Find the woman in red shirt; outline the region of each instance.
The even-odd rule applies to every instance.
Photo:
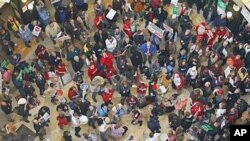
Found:
[[[73,86],[69,89],[68,93],[68,97],[70,100],[74,100],[72,99],[78,95],[77,93],[77,90],[75,86]]]
[[[127,34],[129,38],[131,38],[133,34],[131,27],[130,19],[125,19],[124,22],[123,27],[123,31]]]
[[[57,116],[58,123],[58,127],[59,125],[60,129],[62,129],[66,126],[68,125],[68,121],[66,117],[65,118],[64,114],[59,114],[58,118]]]
[[[56,68],[56,74],[60,76],[62,76],[67,72],[66,65],[61,61],[57,67]]]
[[[104,28],[104,22],[103,22],[105,18],[105,16],[103,15],[99,16],[95,16],[94,21],[94,25],[95,25],[97,29],[102,30],[100,29]]]
[[[113,66],[113,55],[106,52],[103,52],[103,54],[101,58],[100,59],[101,66],[102,65],[106,67],[108,72],[113,73],[115,74],[116,72],[115,68]]]
[[[97,77],[97,70],[98,72],[97,65],[93,63],[89,65],[91,66],[88,67],[88,75],[91,81],[96,75]]]
[[[104,102],[106,105],[110,104],[114,104],[112,102],[113,93],[113,90],[112,89],[108,89],[100,95],[102,96]]]

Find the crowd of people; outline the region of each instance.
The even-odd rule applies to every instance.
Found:
[[[14,124],[17,116],[21,117],[23,121],[28,123],[31,115],[36,115],[32,121],[33,127],[40,140],[44,140],[46,135],[46,127],[50,126],[50,118],[56,118],[59,127],[63,132],[62,137],[64,141],[72,141],[75,137],[82,141],[96,141],[119,140],[125,136],[127,141],[133,141],[137,138],[126,134],[130,130],[134,130],[145,124],[150,133],[147,137],[146,141],[155,141],[160,140],[161,127],[168,126],[169,130],[164,140],[171,141],[181,141],[185,140],[194,141],[229,141],[230,135],[229,128],[230,124],[250,124],[247,96],[250,90],[250,23],[243,22],[237,33],[231,33],[226,26],[228,25],[228,18],[226,14],[217,14],[214,1],[210,0],[184,0],[179,6],[178,15],[170,15],[163,6],[171,6],[170,0],[151,0],[147,1],[137,0],[113,0],[107,5],[100,0],[96,1],[94,5],[93,26],[89,23],[88,10],[88,4],[81,0],[71,0],[70,5],[64,6],[60,0],[52,3],[55,9],[55,14],[50,12],[44,0],[36,0],[34,6],[34,14],[36,18],[31,23],[25,24],[15,16],[9,15],[7,25],[0,24],[0,44],[7,57],[5,61],[14,66],[13,70],[8,69],[8,65],[1,65],[1,108],[9,122],[4,125],[1,138],[7,141],[21,141],[17,137],[16,128]],[[16,51],[17,43],[13,42],[13,38],[20,38],[24,43],[24,47],[35,48],[35,57],[30,60],[24,59],[22,55]],[[40,104],[38,97],[50,97],[50,102],[54,104],[58,113],[52,114],[59,116],[53,117],[50,113],[50,107],[43,105],[37,113],[31,113],[29,109]],[[205,20],[197,25],[193,25],[189,14],[196,13],[195,6],[198,14],[202,11]],[[13,107],[11,88],[17,90],[20,96],[17,107]],[[66,82],[62,79],[71,76],[74,83],[64,95]],[[49,38],[55,46],[52,50],[39,42]],[[125,115],[131,115],[131,126],[126,126],[121,122]],[[82,134],[81,126],[89,126],[93,131]],[[167,116],[169,121],[160,121],[160,116]],[[34,46],[30,42],[34,39],[38,43]],[[117,93],[119,100],[114,102],[114,97]],[[150,30],[153,25],[159,32]],[[132,89],[136,89],[136,93],[132,93]],[[36,92],[36,86],[40,92]],[[162,36],[158,33],[163,31]],[[74,43],[79,42],[80,46]],[[74,131],[74,136],[70,131]]]

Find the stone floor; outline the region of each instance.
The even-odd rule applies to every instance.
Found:
[[[39,96],[39,100],[41,101],[41,105],[31,110],[30,112],[33,116],[29,117],[30,122],[34,117],[35,114],[37,114],[38,109],[43,105],[49,106],[51,111],[51,119],[50,126],[46,129],[47,133],[47,134],[46,138],[50,141],[61,141],[63,130],[62,130],[57,126],[57,122],[56,118],[57,116],[56,105],[52,104],[48,95],[45,99]],[[118,141],[122,141],[126,138],[130,136],[134,136],[137,141],[143,141],[149,135],[149,131],[147,128],[146,122],[148,118],[148,113],[147,108],[143,108],[145,109],[142,109],[143,113],[143,124],[141,127],[138,125],[130,125],[131,119],[129,115],[127,115],[123,118],[122,119],[122,123],[129,128],[129,129],[125,136],[121,139]],[[21,53],[23,57],[27,60],[33,58],[34,51],[37,43],[34,41],[32,41],[32,48],[25,48],[23,44],[24,43],[19,40],[15,40],[18,44],[17,48],[17,52]],[[161,130],[162,133],[166,133],[169,129],[167,115],[164,115],[160,117],[160,121],[162,129]],[[193,22],[193,26],[198,24],[203,20],[202,16],[198,14],[197,14],[194,9],[190,16]],[[91,25],[93,25],[93,18],[94,7],[93,9],[94,4],[90,2],[89,7],[89,11],[87,12],[90,26]],[[83,125],[81,126],[82,128],[81,133],[86,133],[89,131],[96,131],[87,125]],[[53,49],[53,46],[51,41],[47,38],[46,39],[46,40],[40,43],[45,45],[47,47]],[[69,88],[74,84],[72,82],[67,85],[63,87],[64,95],[66,97],[67,97],[67,93]],[[30,127],[30,129],[34,131],[32,123],[17,122],[16,125],[18,127],[22,124],[26,125],[26,126]],[[0,115],[1,118],[2,116],[0,123],[1,126],[7,122],[6,118],[2,112],[1,110]],[[74,129],[70,126],[68,130],[72,132],[73,138],[74,141],[78,141],[79,139],[74,137]],[[189,97],[190,92],[186,89],[184,89],[181,95],[185,95]],[[118,103],[120,99],[119,95],[117,93],[114,98],[114,103]],[[171,5],[164,8],[168,11],[169,11],[169,16],[172,10],[172,9]],[[48,6],[52,14],[54,11],[52,6]],[[174,93],[174,90],[170,89],[167,95]],[[14,91],[14,93],[10,95],[16,96],[18,94],[16,90],[12,90]],[[104,0],[105,4],[109,4],[111,0]],[[92,100],[90,94],[88,94],[86,99]],[[132,93],[133,94],[135,94],[135,89],[131,87]],[[98,103],[94,103],[97,104],[102,101],[100,97],[98,97]],[[17,105],[16,100],[13,100],[14,105]],[[9,69],[13,69],[12,65]],[[249,99],[249,95],[245,98]],[[36,138],[35,141],[39,140],[40,139]],[[86,80],[88,81],[88,79],[86,76]],[[69,66],[70,68],[70,63]]]

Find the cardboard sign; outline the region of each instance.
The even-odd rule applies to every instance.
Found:
[[[112,9],[110,9],[110,10],[106,16],[109,20],[112,20],[114,17],[116,13],[116,11]]]
[[[63,85],[65,86],[66,85],[72,81],[73,79],[70,73],[65,73],[64,75],[60,77]]]
[[[163,26],[167,32],[173,33],[173,28],[172,28],[169,26],[163,23]]]
[[[35,26],[32,32],[32,34],[38,37],[40,33],[42,28],[38,26]]]
[[[61,1],[62,0],[51,0],[51,4],[54,4]]]
[[[163,30],[151,22],[149,22],[149,24],[147,28],[150,32],[154,34],[160,38],[162,38],[164,33],[164,30]]]

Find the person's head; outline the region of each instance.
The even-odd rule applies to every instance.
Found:
[[[153,138],[154,134],[152,131],[149,135],[150,138]]]
[[[171,129],[168,133],[168,137],[170,137],[174,135],[173,131]]]
[[[69,5],[70,8],[73,8],[73,4],[72,1]]]
[[[107,105],[103,103],[101,106],[102,109],[107,109]]]
[[[52,29],[54,27],[54,23],[51,21],[49,24],[49,25]]]
[[[105,59],[107,56],[107,52],[104,51],[102,54],[102,55]]]
[[[97,122],[98,126],[100,126],[104,123],[103,119],[99,118],[98,118]]]
[[[74,61],[79,62],[79,56],[74,56],[73,60],[74,58]]]
[[[50,83],[49,87],[50,86],[52,88],[56,85],[54,83]]]
[[[13,21],[14,19],[14,17],[10,15],[9,17],[8,15],[8,20]]]
[[[74,25],[72,24],[74,24],[74,19],[70,18],[72,19],[69,19],[70,24]]]
[[[189,35],[191,32],[188,28],[185,32],[185,35]]]
[[[226,39],[223,43],[223,47],[226,47],[228,45],[228,41]]]
[[[150,48],[151,44],[150,40],[149,42],[148,40],[146,44],[148,48]]]
[[[116,27],[115,30],[115,32],[119,32],[120,31],[119,27]]]
[[[102,0],[97,0],[97,4],[100,5],[102,4]]]
[[[186,112],[185,115],[187,117],[189,117],[191,115],[190,112]]]

